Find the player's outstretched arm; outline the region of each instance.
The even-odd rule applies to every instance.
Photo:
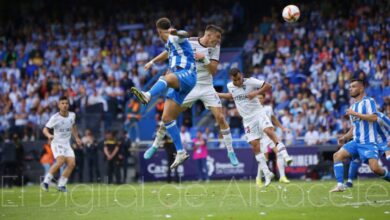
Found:
[[[233,97],[231,93],[218,93],[219,98],[231,100],[233,99]]]
[[[169,30],[170,35],[178,36],[180,38],[188,38],[189,36],[188,32],[187,32],[183,30],[177,30],[172,28],[170,29]]]
[[[164,51],[162,52],[150,61],[149,62],[145,64],[144,69],[147,70],[151,68],[155,62],[166,61],[164,60],[168,59],[168,51]]]
[[[346,114],[347,115],[349,116],[350,115],[360,118],[361,120],[370,121],[368,122],[373,122],[377,121],[378,117],[377,114],[373,113],[369,114],[364,114],[356,112],[353,109],[349,108],[351,109],[347,109]]]

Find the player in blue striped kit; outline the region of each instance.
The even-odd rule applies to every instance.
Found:
[[[188,34],[184,31],[178,31],[172,28],[170,20],[167,18],[159,18],[156,23],[158,33],[160,38],[165,44],[165,51],[152,60],[152,62],[156,62],[165,60],[169,57],[169,65],[170,71],[163,77],[158,80],[149,91],[143,92],[134,87],[131,88],[132,93],[139,99],[141,103],[146,104],[150,101],[151,97],[161,95],[168,86],[169,88],[163,111],[162,120],[177,149],[177,154],[175,160],[171,166],[172,169],[183,163],[189,156],[187,152],[183,149],[179,130],[176,124],[176,120],[180,113],[180,107],[188,93],[192,90],[196,83],[196,70],[194,53],[188,39]]]
[[[347,110],[346,115],[350,116],[353,127],[348,131],[348,133],[338,139],[339,145],[343,144],[343,147],[338,150],[333,156],[334,160],[334,171],[337,182],[337,185],[329,192],[341,192],[345,191],[344,180],[344,171],[343,160],[347,158],[359,158],[364,162],[368,162],[370,169],[376,174],[382,177],[386,180],[390,182],[390,173],[386,170],[379,166],[378,160],[379,158],[379,154],[377,144],[377,132],[376,122],[378,118],[375,101],[371,98],[367,97],[365,93],[365,83],[361,80],[352,80],[349,88],[350,96],[357,101]],[[352,138],[352,140],[345,144],[344,143]]]
[[[377,130],[377,145],[379,150],[379,154],[380,156],[384,154],[385,154],[387,162],[388,161],[390,161],[390,118],[388,117],[384,114],[380,112],[377,112],[378,119],[375,123]],[[357,178],[357,171],[360,165],[361,165],[361,161],[357,158],[353,158],[350,163],[348,177],[346,184],[347,187],[353,187],[353,185],[352,180]]]

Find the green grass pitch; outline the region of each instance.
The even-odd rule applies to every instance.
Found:
[[[1,189],[1,196],[0,219],[38,219],[42,220],[79,219],[172,219],[196,219],[200,220],[225,219],[316,219],[338,219],[343,220],[348,219],[363,220],[376,219],[390,219],[390,183],[378,179],[355,181],[354,188],[350,189],[343,193],[330,194],[328,191],[335,185],[335,181],[316,181],[312,182],[294,181],[287,185],[274,182],[266,189],[257,188],[253,181],[243,181],[233,179],[229,181],[212,181],[208,183],[186,182],[179,184],[152,183],[117,185],[95,184],[68,185],[69,193],[59,193],[52,186],[49,192],[42,192],[38,186],[17,187],[9,189]]]

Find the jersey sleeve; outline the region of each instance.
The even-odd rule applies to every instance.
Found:
[[[219,62],[220,54],[220,45],[218,45],[209,52],[211,52],[210,54],[210,58],[208,59],[213,60]]]
[[[48,129],[53,129],[56,123],[56,121],[54,116],[55,115],[51,116],[49,120],[46,124],[45,127],[50,128]]]
[[[253,78],[254,77],[249,77],[247,81],[248,85],[258,88],[264,87],[263,86],[265,83],[265,81]]]
[[[389,129],[390,129],[390,118],[388,117],[384,114],[380,112],[376,112],[376,113],[378,117],[378,121],[377,119],[378,123],[379,123]]]
[[[168,40],[169,42],[174,43],[181,43],[187,40],[186,38],[181,38],[177,36],[173,35],[169,35]]]

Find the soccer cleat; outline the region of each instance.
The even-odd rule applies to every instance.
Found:
[[[257,177],[256,178],[256,186],[260,188],[264,186],[262,182],[262,179]]]
[[[275,175],[271,172],[267,175],[265,175],[265,181],[264,186],[266,187],[271,184],[271,182]]]
[[[137,98],[142,104],[148,104],[148,103],[150,100],[150,98],[146,93],[139,90],[135,87],[133,87],[132,86],[131,91]]]
[[[287,184],[291,182],[287,179],[287,177],[286,176],[282,176],[284,177],[280,177],[279,180],[280,183],[284,183]]]
[[[145,157],[143,158],[147,160],[149,159],[154,155],[157,150],[157,147],[152,146],[148,148],[145,152],[143,156]]]
[[[50,191],[49,190],[49,184],[44,182],[42,182],[41,185],[41,189],[46,192]]]
[[[173,169],[180,165],[181,164],[190,157],[188,153],[184,151],[181,152],[176,154],[175,160],[174,161],[170,167],[172,169]]]
[[[237,166],[238,164],[239,163],[235,153],[233,151],[229,151],[231,152],[228,152],[228,158],[229,158],[231,163],[233,166]]]
[[[353,183],[351,182],[346,182],[345,187],[348,188],[352,188],[353,187]]]
[[[61,192],[68,192],[66,187],[64,186],[58,186],[57,190]]]
[[[285,157],[284,158],[286,165],[286,166],[290,166],[293,161],[292,157],[288,155]]]
[[[330,193],[334,192],[344,192],[346,190],[344,186],[345,185],[337,185],[337,186],[333,188],[333,189],[328,192],[332,192]]]

